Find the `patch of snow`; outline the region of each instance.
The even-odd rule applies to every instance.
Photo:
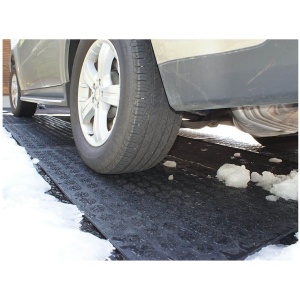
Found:
[[[167,160],[168,161],[165,161],[163,165],[170,168],[175,168],[176,166],[176,162],[175,161],[171,161]]]
[[[234,153],[234,157],[241,157],[241,154],[239,153]]]
[[[217,172],[217,178],[221,181],[225,181],[225,185],[228,186],[239,188],[246,188],[248,183],[250,180],[250,171],[246,169],[244,165],[240,166],[232,164],[225,164],[219,168]]]
[[[172,176],[171,174],[168,178],[168,180],[173,180],[174,178],[173,174]]]
[[[257,260],[255,261],[278,260],[299,260],[299,255],[300,251],[299,242],[296,243],[288,246],[282,245],[271,245],[263,248],[258,252],[252,255],[248,256],[245,260],[250,261]],[[298,238],[298,232],[295,236]]]
[[[275,158],[271,158],[270,157],[269,162],[280,163],[282,162],[282,159]]]
[[[32,161],[33,164],[38,164],[39,163],[39,159],[35,158],[33,158]]]
[[[114,248],[108,241],[100,239],[93,235],[79,230],[82,218],[82,214],[75,205],[61,203],[54,197],[44,193],[52,187],[38,174],[29,156],[26,152],[25,148],[18,146],[16,142],[11,138],[11,135],[3,127],[0,136],[1,144],[6,146],[2,149],[1,155],[2,184],[1,215],[0,221],[1,233],[1,256],[9,260],[35,261],[40,260],[46,261],[53,260],[104,260],[108,258]]]
[[[287,175],[276,175],[270,172],[266,171],[263,172],[261,176],[258,172],[253,172],[251,175],[251,181],[257,183],[257,185],[277,196],[286,199],[298,200],[298,172],[294,170]]]
[[[278,197],[274,195],[269,195],[265,197],[267,199],[265,200],[272,201],[277,201],[279,197]]]

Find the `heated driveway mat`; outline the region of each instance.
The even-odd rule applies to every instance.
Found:
[[[267,244],[276,243],[282,238],[298,230],[298,202],[281,200],[274,202],[266,201],[265,197],[269,193],[251,183],[245,190],[227,187],[215,178],[217,169],[225,163],[245,164],[250,171],[260,172],[267,170],[279,174],[287,174],[293,169],[297,169],[297,163],[293,161],[286,161],[281,164],[268,163],[269,157],[264,155],[242,150],[240,158],[233,158],[234,149],[201,141],[179,137],[166,159],[178,162],[176,169],[164,167],[163,162],[153,169],[139,173],[119,175],[103,175],[95,173],[83,163],[77,153],[71,133],[70,123],[48,116],[36,116],[31,119],[16,118],[10,115],[4,115],[4,126],[21,145],[25,147],[31,156],[40,159],[40,165],[68,197],[85,215],[112,243],[129,260],[224,260],[243,259]],[[175,180],[168,180],[169,175],[173,175]]]

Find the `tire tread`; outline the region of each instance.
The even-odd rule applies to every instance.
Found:
[[[132,57],[134,61],[134,75],[136,79],[134,111],[129,135],[125,146],[126,150],[121,159],[110,172],[115,173],[124,173],[142,171],[150,168],[156,165],[165,157],[175,141],[181,122],[181,116],[177,114],[170,108],[161,79],[150,41],[139,41],[131,41],[132,53]]]

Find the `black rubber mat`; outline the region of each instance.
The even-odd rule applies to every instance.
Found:
[[[275,202],[265,201],[267,192],[251,183],[246,189],[229,188],[215,178],[217,169],[225,163],[245,164],[249,170],[261,172],[267,170],[279,174],[286,174],[298,167],[294,161],[287,161],[280,164],[269,163],[269,156],[241,150],[241,158],[234,158],[235,149],[202,141],[179,137],[166,160],[176,160],[177,169],[166,168],[162,163],[153,169],[141,173],[118,175],[103,175],[97,174],[84,165],[78,155],[73,141],[70,124],[56,118],[47,116],[36,116],[31,119],[18,119],[12,116],[4,115],[4,126],[22,146],[25,146],[30,155],[39,159],[40,165],[70,199],[85,215],[112,243],[127,258],[133,260],[232,260],[243,259],[267,244],[275,243],[293,232],[298,232],[298,201],[279,200]],[[174,175],[174,180],[167,180],[170,174]]]

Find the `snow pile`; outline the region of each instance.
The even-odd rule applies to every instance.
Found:
[[[253,172],[251,175],[251,181],[257,183],[257,185],[277,196],[286,199],[298,200],[298,171],[292,171],[287,175],[276,175],[268,171],[264,171],[261,176],[258,172]],[[267,199],[270,200],[272,199]]]
[[[175,161],[171,161],[167,160],[169,161],[165,161],[163,165],[170,168],[175,168],[176,166],[176,162]]]
[[[271,245],[263,248],[258,252],[252,255],[247,257],[245,260],[253,261],[254,260],[258,261],[261,260],[298,260],[300,251],[299,242],[289,246],[279,245]],[[296,236],[298,240],[298,232],[295,236]]]
[[[282,159],[275,158],[271,158],[270,157],[269,162],[280,163],[282,162]]]
[[[251,181],[258,183],[255,185],[259,186],[268,191],[273,187],[273,183],[274,184],[281,182],[281,180],[279,176],[276,176],[272,173],[268,171],[264,171],[261,176],[260,174],[256,172],[252,172],[251,175]]]
[[[225,185],[228,186],[239,188],[245,188],[250,180],[250,171],[246,169],[244,165],[240,166],[232,164],[225,164],[219,168],[217,172],[217,178],[221,181],[225,181]]]
[[[18,146],[3,127],[0,136],[2,146],[2,159],[1,163],[2,177],[1,185],[2,185],[1,217],[0,221],[1,231],[1,256],[9,260],[55,260],[59,259],[68,260],[104,260],[109,257],[113,247],[108,241],[102,240],[89,233],[86,233],[79,230],[82,217],[81,213],[76,206],[59,202],[55,197],[44,193],[50,189],[50,185],[39,175],[33,165],[37,160],[31,160],[23,147]]]
[[[276,201],[280,197],[287,200],[290,199],[294,200],[298,200],[298,172],[294,170],[287,175],[276,175],[268,171],[264,171],[261,176],[258,172],[251,172],[251,181],[257,183],[256,185],[259,186],[273,194],[266,197],[267,200],[272,201]],[[246,188],[248,183],[250,180],[250,171],[246,169],[244,165],[240,166],[232,164],[225,164],[219,168],[217,172],[217,177],[220,181],[224,181],[226,186],[229,186],[239,188]]]

